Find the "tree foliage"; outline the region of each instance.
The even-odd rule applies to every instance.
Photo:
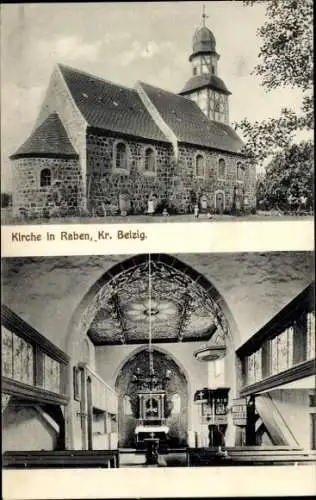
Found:
[[[275,155],[267,167],[265,173],[257,177],[257,199],[258,205],[266,208],[297,209],[302,203],[302,199],[306,198],[305,208],[311,208],[313,204],[313,177],[314,149],[312,141],[304,141],[300,143],[288,145]]]
[[[311,89],[313,82],[313,0],[267,0],[266,5],[266,21],[258,30],[258,35],[262,41],[259,53],[259,63],[255,68],[255,73],[262,78],[262,85],[269,89],[277,88],[286,86],[300,88],[304,91]],[[252,5],[257,2],[244,2]]]
[[[243,151],[248,157],[250,162],[256,163],[261,163],[272,155],[290,144],[299,126],[299,119],[293,111],[286,108],[282,110],[280,117],[251,123],[246,118],[234,126],[236,130],[240,129],[245,142]]]
[[[282,109],[280,116],[261,121],[250,122],[245,118],[235,125],[236,129],[240,131],[245,141],[244,151],[249,158],[250,162],[261,164],[269,160],[265,174],[260,175],[257,180],[257,198],[259,202],[274,206],[278,204],[288,204],[288,196],[298,199],[305,196],[311,206],[312,200],[312,193],[313,147],[311,142],[303,142],[299,144],[293,144],[293,140],[298,130],[307,129],[312,130],[314,123],[314,116],[312,92],[313,86],[313,4],[312,0],[251,0],[243,3],[252,6],[258,3],[263,3],[266,8],[264,24],[258,29],[257,33],[261,43],[258,56],[259,62],[255,67],[253,73],[260,77],[262,86],[269,91],[281,87],[296,88],[301,89],[303,94],[301,112],[299,116],[292,110],[286,108]]]

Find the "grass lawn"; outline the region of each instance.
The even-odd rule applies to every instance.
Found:
[[[121,223],[128,224],[128,223],[135,224],[146,223],[185,222],[225,222],[260,221],[299,221],[308,220],[312,221],[314,219],[313,215],[283,215],[267,213],[259,213],[252,215],[237,216],[227,215],[212,215],[211,220],[204,214],[200,214],[199,218],[195,219],[193,215],[172,215],[168,216],[156,215],[151,216],[145,215],[117,216],[95,217],[72,217],[44,219],[27,220],[27,221],[13,219],[3,210],[1,214],[1,223],[7,225],[21,225],[32,224],[36,225],[43,224],[117,224]]]

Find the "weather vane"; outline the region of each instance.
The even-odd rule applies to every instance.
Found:
[[[209,16],[208,17],[205,11],[205,4],[203,4],[202,22],[203,26],[207,25],[206,24],[206,20]]]

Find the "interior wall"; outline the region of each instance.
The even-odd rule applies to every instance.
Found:
[[[43,450],[52,450],[56,449],[59,434],[57,424],[54,424],[48,415],[43,412],[38,411],[35,406],[24,405],[20,404],[12,397],[9,403],[2,414],[2,451],[22,451],[26,450],[30,451]]]
[[[198,390],[208,385],[208,373],[207,364],[196,360],[193,356],[194,351],[201,347],[201,343],[196,342],[190,343],[175,343],[160,344],[155,347],[171,355],[175,361],[183,370],[186,375],[188,382],[188,424],[189,428],[195,428],[196,419],[198,418],[197,412],[193,402],[194,393]],[[128,358],[140,349],[144,348],[144,345],[123,345],[121,346],[114,346],[96,347],[96,370],[100,375],[111,387],[115,387],[115,382],[121,368]]]
[[[269,394],[298,443],[304,448],[309,449],[311,445],[311,420],[310,415],[312,409],[309,405],[309,397],[310,389],[277,389],[269,392]]]
[[[168,370],[172,375],[166,385],[164,397],[164,414],[165,424],[169,429],[169,442],[171,447],[183,446],[187,444],[188,418],[188,398],[187,381],[183,372],[177,363],[167,354],[153,348],[152,357],[153,366],[158,379],[162,379]],[[149,366],[150,361],[148,349],[145,347],[127,360],[120,371],[117,378],[115,386],[119,400],[119,408],[118,425],[120,447],[124,447],[131,448],[135,446],[135,430],[138,423],[139,413],[139,402],[137,386],[133,382],[133,375],[139,368],[145,376],[149,376],[150,369]],[[179,402],[177,408],[173,404],[173,398],[176,394]]]

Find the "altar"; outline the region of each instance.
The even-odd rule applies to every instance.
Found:
[[[163,391],[150,391],[144,390],[138,394],[139,415],[138,424],[135,429],[134,433],[135,437],[135,443],[136,449],[146,449],[151,445],[154,440],[157,444],[157,450],[166,450],[168,438],[169,428],[165,423],[165,403],[166,393]]]
[[[160,450],[165,449],[167,446],[168,436],[169,430],[168,426],[164,425],[137,425],[134,432],[135,436],[135,441],[136,449],[146,449],[148,444],[150,440],[155,440],[158,444],[157,448]]]

